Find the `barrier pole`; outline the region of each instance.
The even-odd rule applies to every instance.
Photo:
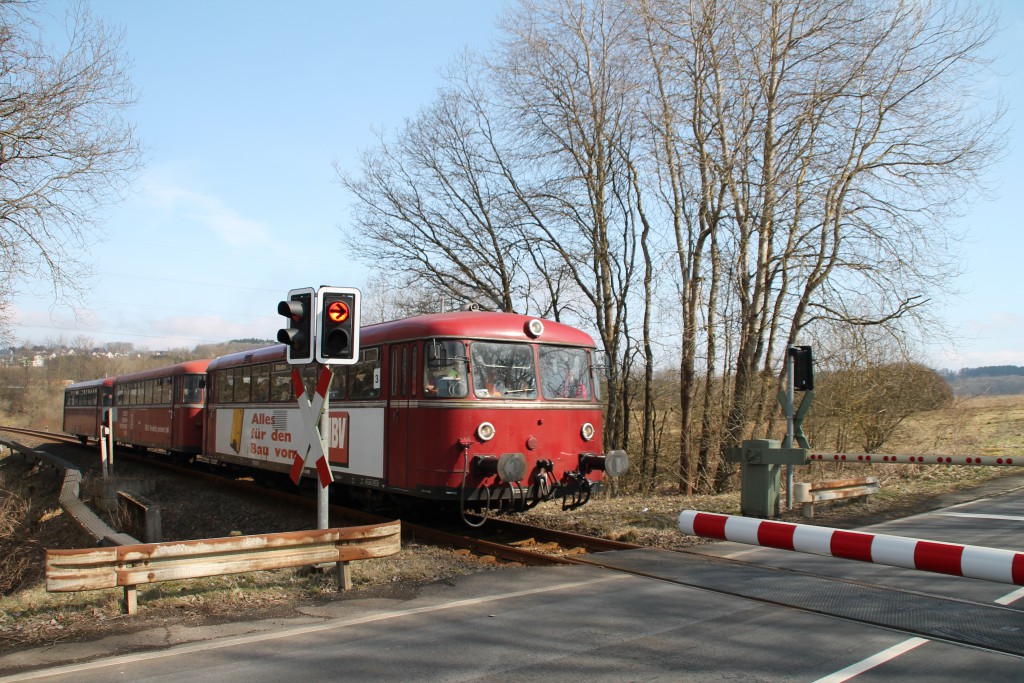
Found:
[[[686,509],[679,515],[679,528],[685,534],[811,554],[835,557],[871,563],[1024,586],[1024,553],[987,547],[955,544],[896,536],[861,532],[695,511]]]
[[[793,444],[794,428],[795,402],[794,389],[794,365],[792,355],[787,352],[786,357],[787,391],[788,404],[787,419],[787,433],[783,445],[784,448],[792,448]],[[786,464],[786,477],[787,482],[786,493],[786,510],[792,510],[793,472],[793,464]]]

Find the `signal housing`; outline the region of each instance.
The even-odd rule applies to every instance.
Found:
[[[294,365],[311,363],[314,357],[313,348],[313,320],[314,290],[310,288],[302,288],[288,291],[288,300],[279,302],[278,307],[278,313],[288,319],[288,327],[280,329],[277,334],[277,340],[287,346],[287,362]]]
[[[345,365],[357,363],[359,354],[359,325],[360,293],[358,289],[341,287],[322,287],[317,291],[316,322],[316,360],[325,365]]]

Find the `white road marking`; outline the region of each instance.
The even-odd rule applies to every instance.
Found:
[[[941,512],[939,513],[935,513],[941,516],[947,516],[984,519],[1018,521],[1024,521],[1024,516],[999,515],[993,514],[966,513],[952,512]]]
[[[1024,586],[1002,597],[995,600],[994,602],[1001,605],[1009,605],[1019,599],[1024,598]]]
[[[881,664],[885,663],[929,641],[923,638],[915,637],[902,642],[872,656],[825,677],[819,679],[814,683],[842,683]]]

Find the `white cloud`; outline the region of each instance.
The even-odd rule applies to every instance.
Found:
[[[181,174],[166,168],[153,170],[142,179],[138,200],[148,206],[158,208],[164,215],[164,221],[173,224],[186,221],[196,224],[212,232],[223,241],[232,246],[246,246],[269,243],[271,233],[270,224],[246,217],[219,196],[191,188],[188,183],[177,177]]]

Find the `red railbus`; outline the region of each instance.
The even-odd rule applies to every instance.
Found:
[[[104,379],[84,381],[68,385],[64,391],[64,404],[62,430],[66,433],[76,436],[84,444],[90,439],[98,439],[100,427],[104,417],[104,413],[109,410],[112,404],[114,378],[109,377]]]
[[[133,446],[137,448],[160,450],[177,457],[188,458],[201,452],[206,379],[206,369],[210,360],[200,360],[181,363],[167,367],[141,371],[114,378],[113,426],[115,442]]]
[[[564,324],[513,314],[482,312],[460,312],[416,317],[361,328],[359,361],[353,366],[337,366],[329,394],[331,437],[327,455],[335,480],[358,492],[457,502],[470,509],[495,505],[519,508],[560,496],[566,505],[581,505],[600,486],[604,471],[617,477],[629,467],[625,452],[604,453],[601,444],[602,411],[592,338]],[[284,473],[292,470],[301,425],[283,344],[217,358],[207,366],[208,385],[202,458],[215,463],[229,463]],[[313,366],[308,366],[304,375],[307,391],[313,393]]]

